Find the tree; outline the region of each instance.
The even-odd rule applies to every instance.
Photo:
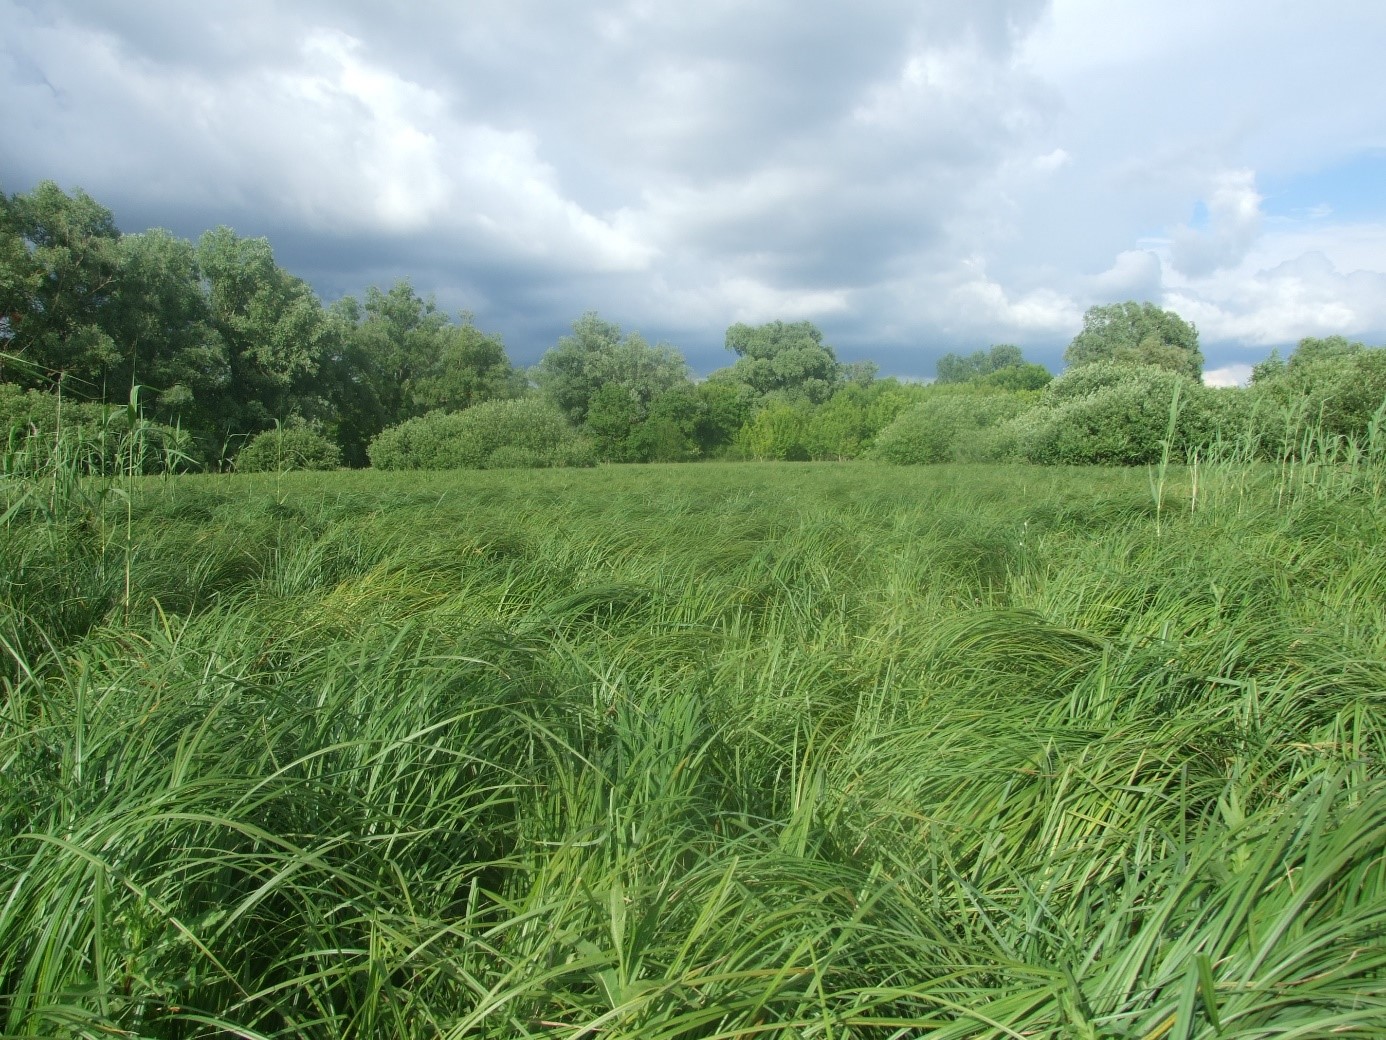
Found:
[[[458,411],[487,401],[517,397],[525,391],[524,380],[511,364],[500,336],[479,330],[470,314],[464,313],[456,324],[430,299],[420,298],[408,281],[400,280],[387,291],[370,286],[363,302],[348,296],[334,303],[330,315],[339,332],[339,346],[323,374],[337,422],[337,435],[349,464],[362,465],[366,460],[366,444],[383,429],[434,410]]]
[[[811,456],[806,442],[810,427],[812,406],[806,401],[781,398],[773,398],[757,411],[754,417],[742,427],[737,436],[738,444],[745,455],[758,460],[807,461]]]
[[[936,382],[945,384],[968,382],[1008,368],[1026,365],[1020,347],[1009,344],[999,344],[991,347],[989,351],[977,351],[967,356],[950,353],[939,359],[936,366],[937,377]]]
[[[414,379],[409,393],[411,409],[420,411],[437,409],[460,410],[485,402],[521,396],[526,388],[524,378],[511,364],[500,335],[480,331],[471,315],[464,313],[460,324],[448,324],[437,335],[437,351]]]
[[[754,327],[739,323],[728,327],[725,346],[739,356],[729,370],[728,376],[749,386],[760,396],[778,392],[789,398],[819,403],[827,400],[842,381],[842,369],[831,347],[823,343],[822,333],[810,322],[788,323],[776,321]]]
[[[638,402],[628,389],[615,383],[609,383],[600,387],[589,402],[585,428],[593,438],[599,458],[609,462],[632,462],[636,454],[632,438],[642,419]]]
[[[930,464],[971,460],[982,454],[987,435],[1001,424],[1019,414],[1031,404],[1030,395],[986,388],[975,383],[967,385],[934,385],[917,404],[901,412],[891,424],[881,431],[874,444],[873,455],[880,460],[897,464]]]
[[[698,439],[699,424],[706,412],[706,406],[701,396],[691,383],[682,383],[669,388],[651,402],[646,420],[633,431],[630,438],[634,456],[642,462],[681,462],[695,460],[700,454]]]
[[[139,234],[123,235],[119,241],[120,270],[119,293],[110,305],[106,322],[129,364],[128,380],[145,388],[141,400],[161,422],[176,423],[205,442],[213,430],[212,416],[219,397],[225,393],[231,376],[225,343],[214,327],[192,244],[160,228]]]
[[[593,312],[589,312],[572,324],[573,334],[564,337],[542,357],[531,373],[545,395],[575,423],[585,422],[593,398],[601,388],[611,385],[624,389],[633,401],[637,418],[643,420],[653,398],[673,386],[688,381],[688,367],[682,355],[673,348],[662,344],[651,346],[635,331],[624,335],[619,325],[606,321]]]
[[[1249,393],[1257,409],[1258,433],[1263,450],[1277,458],[1298,452],[1305,439],[1356,438],[1359,444],[1368,442],[1386,414],[1386,348],[1369,348],[1364,344],[1336,336],[1324,339],[1304,338],[1286,363],[1276,355],[1256,367]]]
[[[1187,450],[1205,447],[1215,438],[1224,408],[1214,390],[1183,373],[1156,366],[1109,360],[1071,368],[1044,389],[1037,406],[1016,420],[1016,451],[1032,463],[1077,465],[1143,465],[1161,460],[1172,428],[1174,437],[1169,446],[1174,458],[1183,459]]]
[[[211,322],[225,344],[229,378],[218,402],[219,424],[227,437],[255,433],[297,413],[308,419],[318,418],[328,403],[316,392],[322,389],[314,380],[322,363],[331,353],[333,328],[309,285],[277,266],[269,242],[263,238],[240,238],[230,228],[222,227],[202,234],[197,247],[197,259],[207,293]]]
[[[4,324],[0,377],[34,388],[71,379],[79,380],[85,397],[98,396],[109,372],[120,370],[123,355],[105,327],[106,312],[116,293],[120,269],[119,233],[111,213],[79,189],[68,196],[52,181],[41,182],[30,194],[9,196],[0,215],[0,311]]]
[[[725,451],[735,440],[738,432],[751,416],[754,410],[756,395],[752,388],[730,377],[730,369],[723,369],[696,385],[695,390],[701,406],[695,424],[694,436],[702,456],[709,457]]]
[[[1104,361],[1153,366],[1185,374],[1196,380],[1201,378],[1203,359],[1199,346],[1196,328],[1173,312],[1161,310],[1150,303],[1127,302],[1093,307],[1084,314],[1083,329],[1070,344],[1064,355],[1066,364],[1073,367]]]
[[[845,384],[826,402],[813,410],[805,437],[805,443],[811,457],[817,460],[838,460],[856,458],[864,454],[880,431],[892,421],[914,399],[914,395],[894,378],[871,382],[867,386],[851,383]]]
[[[975,386],[1017,391],[1022,390],[1041,390],[1055,377],[1044,366],[1032,363],[1023,363],[998,369],[972,381]]]
[[[502,468],[593,465],[590,446],[552,404],[536,396],[522,399],[487,402],[459,412],[434,411],[384,430],[370,444],[371,465],[381,469],[423,469]]]

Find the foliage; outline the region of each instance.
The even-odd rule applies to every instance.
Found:
[[[873,458],[900,465],[931,464],[985,457],[991,444],[990,435],[998,426],[1032,406],[1034,395],[979,388],[974,384],[941,384],[930,388],[921,401],[901,413],[876,439]]]
[[[59,395],[21,387],[11,383],[0,383],[0,448],[0,474],[30,471],[33,465],[45,466],[58,459],[70,473],[82,475],[111,475],[132,468],[141,473],[184,467],[190,446],[186,434],[178,428],[147,420],[125,407],[66,399]],[[130,456],[132,439],[137,439],[137,456]]]
[[[1386,423],[1386,348],[1373,348],[1338,337],[1321,340],[1305,338],[1286,364],[1275,357],[1256,368],[1249,394],[1250,406],[1256,410],[1258,438],[1262,454],[1276,459],[1302,454],[1304,438],[1365,442],[1374,427]]]
[[[890,425],[899,414],[920,398],[922,387],[909,387],[893,379],[884,379],[865,385],[848,383],[842,386],[829,400],[812,411],[803,440],[810,457],[816,460],[842,460],[858,458],[867,453],[882,430]]]
[[[563,337],[556,346],[546,353],[530,374],[547,398],[573,422],[579,424],[585,422],[593,399],[603,387],[615,387],[625,392],[634,404],[636,418],[643,420],[651,401],[662,392],[688,380],[688,369],[683,356],[667,345],[650,346],[637,332],[623,334],[620,326],[602,319],[593,311],[574,322],[572,335]]]
[[[806,461],[811,457],[808,444],[812,423],[812,408],[807,402],[776,398],[763,405],[737,434],[737,446],[744,457],[759,460]]]
[[[1015,391],[1041,390],[1051,382],[1054,377],[1042,364],[1023,363],[998,369],[972,381],[974,386],[995,388],[1000,390]]]
[[[1196,381],[1201,377],[1203,360],[1195,327],[1171,311],[1162,310],[1153,304],[1129,301],[1118,304],[1091,307],[1084,315],[1083,328],[1067,348],[1064,359],[1071,368],[1105,361],[1158,367],[1183,374]]]
[[[699,432],[705,428],[706,402],[691,383],[680,383],[669,388],[651,402],[645,421],[631,432],[632,455],[638,460],[652,462],[686,462],[700,457]]]
[[[261,432],[249,441],[235,456],[235,469],[240,472],[284,472],[292,470],[333,470],[342,466],[342,454],[339,447],[319,432],[306,425],[288,425]]]
[[[727,378],[743,383],[760,396],[778,393],[785,397],[815,403],[823,403],[832,395],[842,380],[842,370],[831,347],[824,343],[822,333],[810,322],[789,323],[774,321],[757,327],[739,323],[727,328],[726,347],[738,355],[738,359],[727,371]]]
[[[248,433],[271,427],[275,419],[298,412],[314,419],[321,410],[312,389],[312,380],[332,345],[331,328],[319,301],[307,283],[278,267],[266,238],[242,238],[228,228],[221,227],[202,234],[196,249],[198,267],[206,283],[210,320],[226,347],[229,379],[218,404],[220,427],[228,432]]]
[[[694,434],[703,457],[714,457],[724,453],[732,446],[739,431],[751,417],[757,400],[756,392],[749,386],[731,377],[728,368],[716,371],[706,380],[695,385],[700,407]]]
[[[30,194],[9,196],[0,221],[0,313],[6,320],[5,356],[0,356],[0,378],[32,388],[67,382],[88,395],[99,392],[122,361],[121,351],[105,324],[105,313],[115,295],[119,273],[119,233],[111,212],[80,190],[68,195],[51,181],[43,181]],[[127,371],[122,385],[130,385]]]
[[[539,467],[592,465],[591,449],[555,408],[537,397],[484,403],[461,412],[434,411],[381,432],[371,443],[369,453],[372,465],[381,470]]]
[[[1223,425],[1222,398],[1212,390],[1182,374],[1165,368],[1112,361],[1090,363],[1069,370],[1045,387],[1038,406],[1013,420],[1004,432],[1016,440],[1019,453],[1029,461],[1046,464],[1142,465],[1159,461],[1168,452],[1181,459],[1191,449],[1205,447],[1216,440]]]
[[[936,364],[937,383],[944,384],[969,382],[1002,370],[1026,364],[1019,347],[1008,344],[999,344],[991,347],[989,351],[979,350],[967,356],[950,353],[940,358]]]
[[[148,388],[144,402],[153,415],[167,423],[177,423],[210,441],[222,419],[226,433],[236,425],[224,399],[230,390],[232,373],[226,343],[214,326],[193,243],[158,229],[124,236],[119,239],[120,287],[106,310],[107,327],[129,361],[129,370],[138,384]]]

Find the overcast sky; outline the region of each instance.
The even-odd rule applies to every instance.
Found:
[[[586,309],[682,349],[700,374],[730,362],[722,338],[730,322],[813,319],[844,359],[874,358],[887,374],[930,376],[940,354],[1011,341],[1054,369],[1089,305],[1131,299],[1156,301],[1198,325],[1210,369],[1237,371],[1303,336],[1338,333],[1386,344],[1386,3],[1381,0],[755,0],[691,2],[496,0],[366,3],[361,0],[0,0],[0,189],[23,193],[45,178],[94,195],[127,233],[161,225],[189,238],[220,224],[271,240],[281,265],[309,280],[327,301],[405,277],[449,311],[472,310],[483,328],[501,333],[515,362],[532,363]]]

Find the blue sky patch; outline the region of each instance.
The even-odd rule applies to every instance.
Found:
[[[1286,178],[1268,177],[1260,187],[1263,197],[1262,209],[1267,215],[1297,219],[1333,218],[1335,222],[1386,219],[1386,149],[1373,149],[1362,152],[1336,165],[1310,173]]]

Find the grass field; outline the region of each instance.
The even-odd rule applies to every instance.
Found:
[[[0,523],[0,693],[0,1033],[8,1035],[429,1038],[1272,1038],[1386,1035],[1386,521],[1379,490],[1264,467],[1168,471],[976,467],[894,468],[858,463],[633,467],[561,471],[146,478],[90,490],[31,487]]]

